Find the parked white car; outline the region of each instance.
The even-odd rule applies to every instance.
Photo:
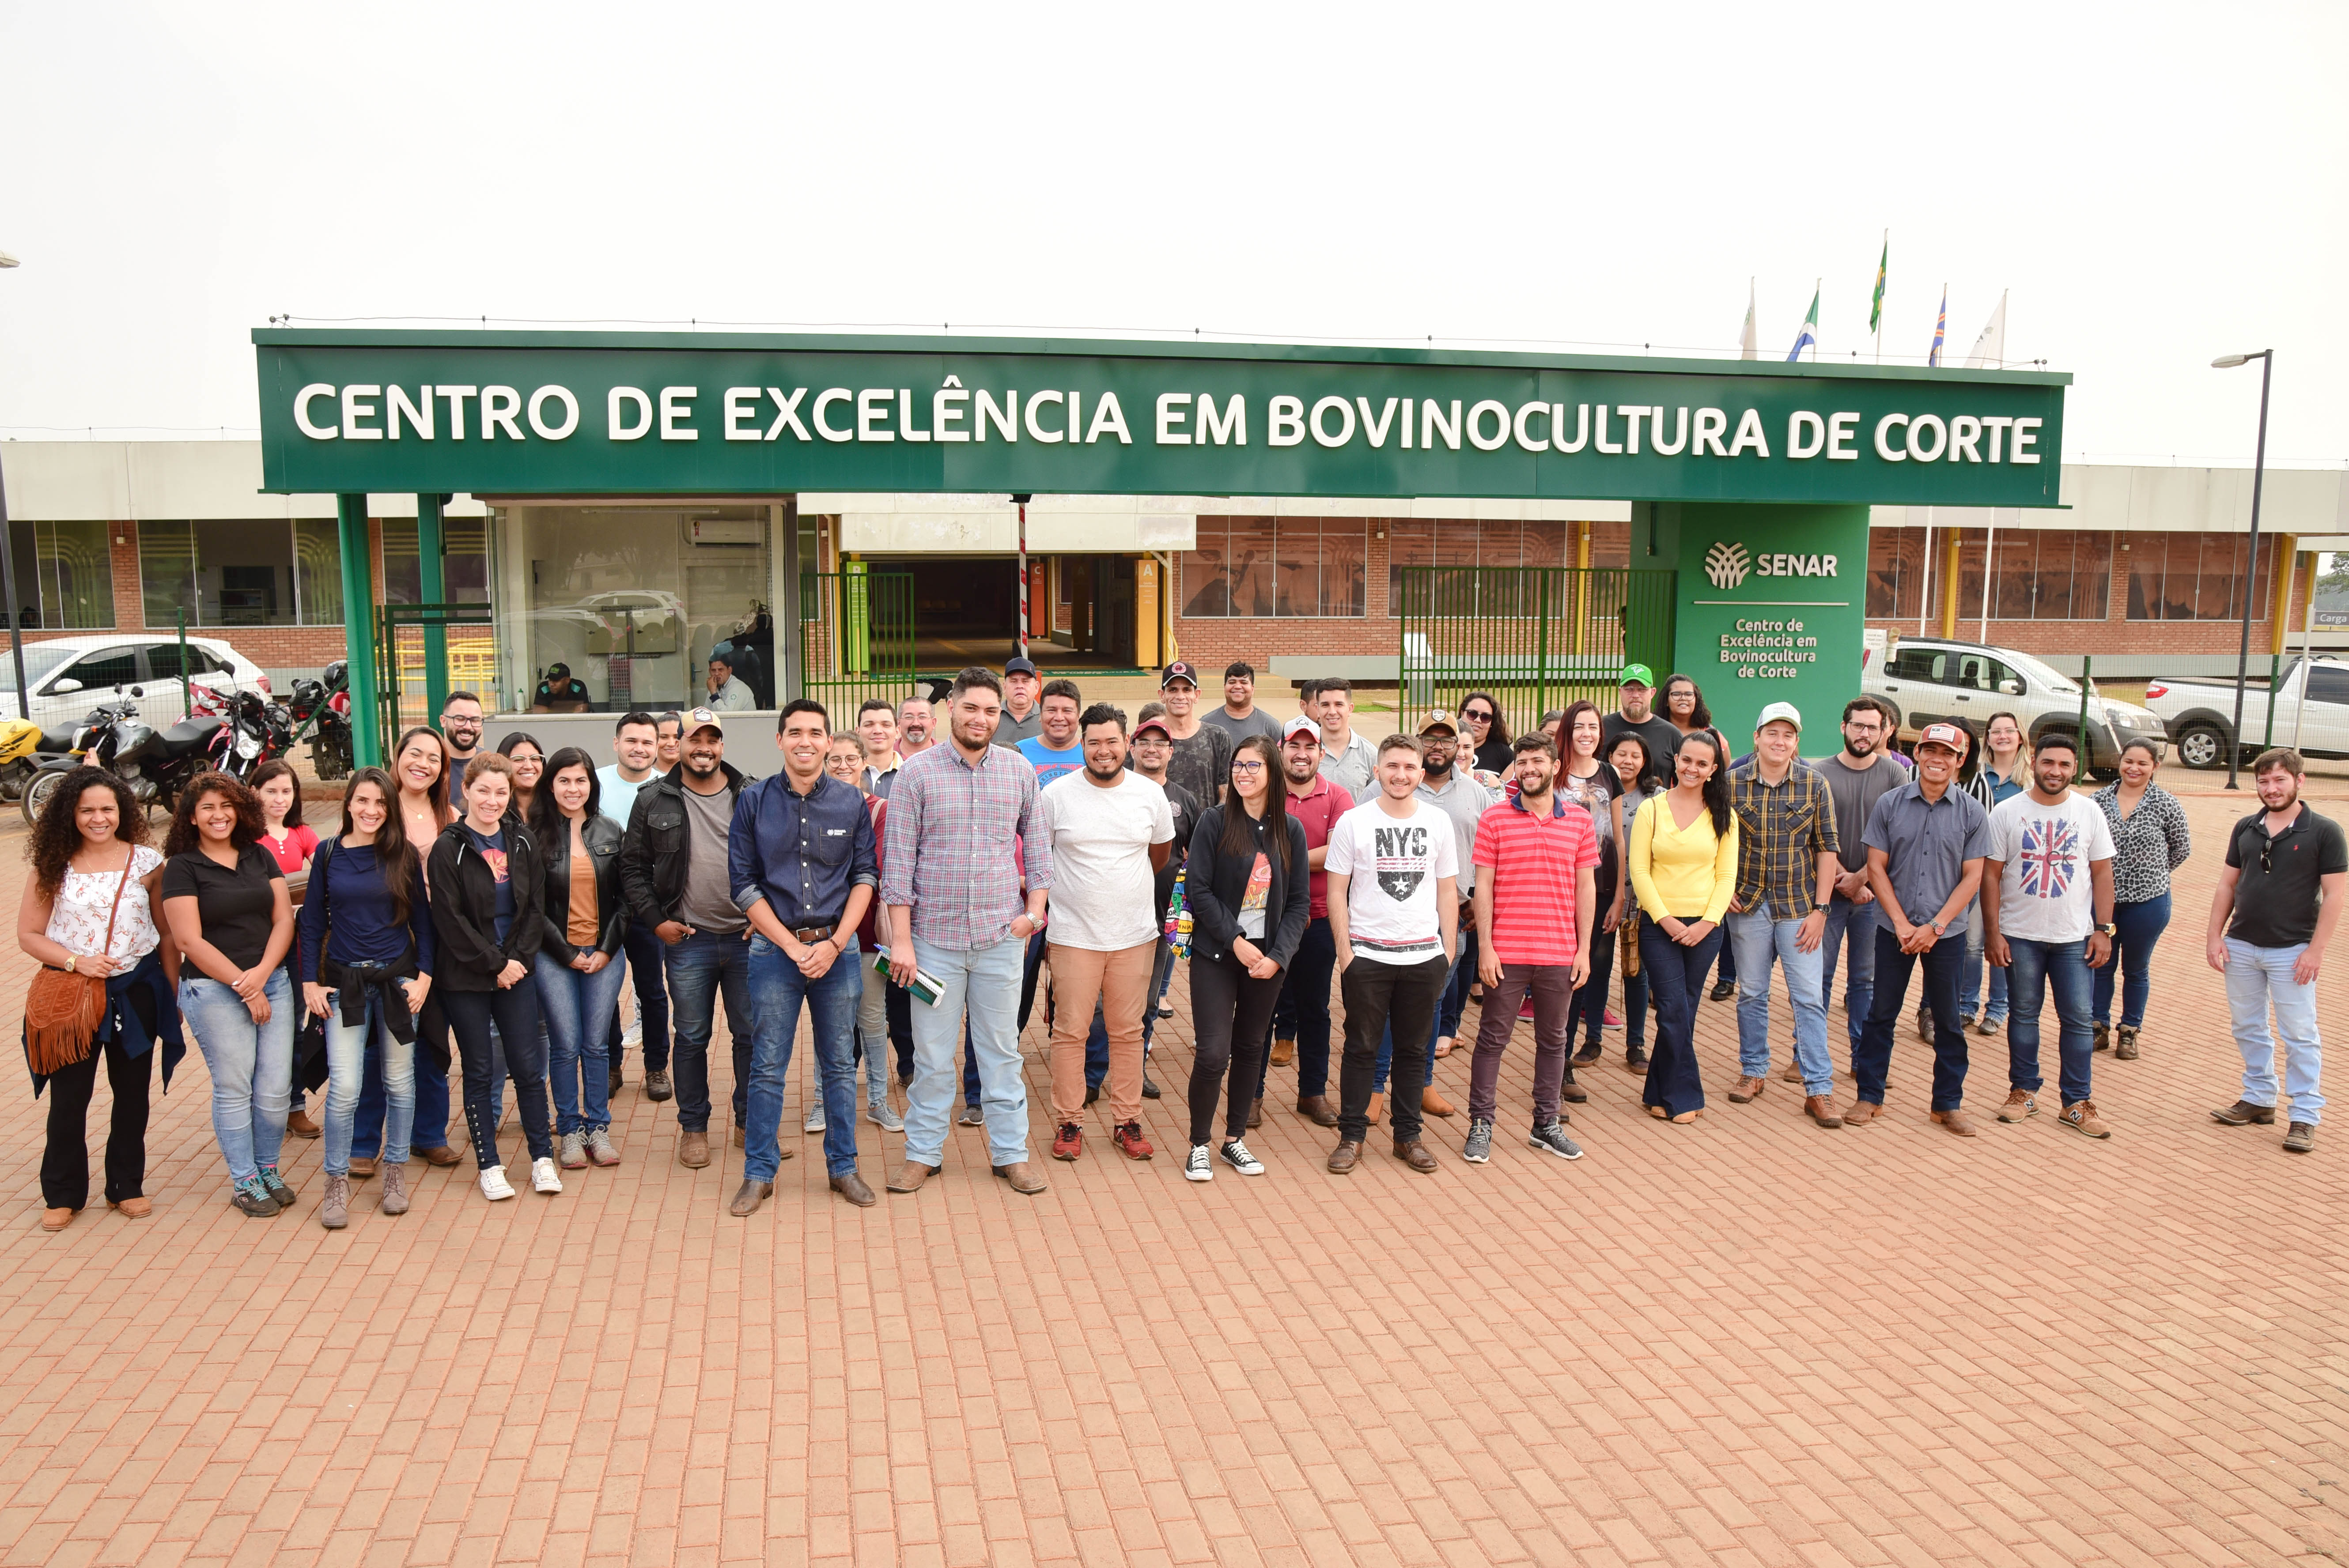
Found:
[[[2082,726],[2083,686],[2022,650],[1943,638],[1906,636],[1862,677],[1862,691],[1889,702],[1899,716],[1898,729],[1901,739],[1913,741],[1925,724],[1947,721],[1962,727],[1979,746],[1990,717],[2003,710],[2016,715],[2030,743],[2050,728],[2077,735]],[[2085,696],[2086,731],[2083,770],[2115,771],[2121,747],[2136,738],[2153,741],[2158,755],[2168,734],[2161,717],[2147,708],[2103,697],[2090,682]]]
[[[2272,696],[2275,704],[2272,736],[2277,746],[2296,745],[2304,755],[2323,758],[2349,757],[2349,660],[2321,654],[2310,661],[2294,656],[2280,674]],[[2148,684],[2147,705],[2167,720],[2183,762],[2196,769],[2215,769],[2226,766],[2228,738],[2233,732],[2235,685],[2232,680],[2161,679]],[[2264,681],[2243,688],[2241,757],[2248,760],[2269,734],[2270,691]]]
[[[140,687],[143,695],[137,699],[142,715],[160,730],[181,719],[188,701],[181,676],[181,643],[170,634],[118,633],[87,634],[25,643],[24,655],[32,719],[49,734],[67,734],[98,702],[112,700],[115,686]],[[197,686],[270,692],[268,680],[259,666],[223,641],[191,636],[186,641],[188,673]],[[5,643],[0,643],[0,717],[18,717],[14,667]]]

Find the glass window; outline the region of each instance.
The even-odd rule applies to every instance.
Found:
[[[345,623],[338,523],[333,520],[304,519],[295,521],[295,579],[300,624],[310,626],[334,626]]]
[[[314,519],[296,524],[281,520],[211,520],[196,521],[146,521],[139,525],[140,573],[146,625],[168,628],[183,611],[191,626],[332,625],[343,622],[336,524]],[[311,603],[305,605],[298,583],[312,583]]]
[[[82,691],[107,690],[117,685],[129,686],[139,680],[135,648],[127,645],[91,651],[84,655],[67,667],[61,677],[79,681]]]
[[[173,626],[177,616],[185,613],[191,624],[196,624],[195,544],[191,523],[148,521],[137,525],[144,622],[147,626]]]
[[[2128,620],[2240,620],[2243,612],[2243,568],[2248,542],[2242,535],[2167,534],[2155,536],[2137,535],[2131,542]],[[2265,619],[2269,609],[2269,570],[2272,562],[2272,540],[2263,540],[2251,588],[2253,620]]]
[[[489,577],[486,518],[444,518],[442,525],[443,590],[449,603],[487,603]],[[385,603],[409,604],[421,603],[417,521],[411,519],[381,521]]]
[[[761,707],[771,708],[778,670],[770,608],[771,558],[768,507],[757,504],[711,507],[528,507],[516,509],[509,540],[521,552],[510,575],[519,583],[524,654],[532,688],[549,665],[562,662],[587,686],[595,707],[608,712],[651,705],[682,707],[705,694],[709,652],[719,641],[748,648],[753,657],[735,668]],[[453,602],[471,602],[487,592],[486,572],[470,583],[460,574],[466,531],[480,536],[480,524],[462,531],[450,520],[448,590]]]
[[[1897,648],[1887,664],[1887,678],[1938,683],[1947,656],[1944,650],[1924,646]]]
[[[89,521],[63,522],[19,521],[10,530],[19,603],[16,611],[26,629],[85,630],[109,628],[116,623],[108,522]],[[0,604],[0,627],[6,624],[8,607]]]
[[[1361,616],[1365,611],[1368,526],[1363,520],[1203,516],[1197,520],[1195,547],[1182,557],[1182,614],[1185,616],[1314,617]]]
[[[2306,694],[2307,700],[2322,703],[2349,704],[2349,669],[2334,666],[2313,665],[2310,670]]]
[[[1926,531],[1921,528],[1889,528],[1870,530],[1865,615],[1875,618],[1914,618],[1923,614],[1922,598],[1926,571]]]
[[[1566,524],[1438,519],[1402,519],[1389,523],[1389,614],[1402,614],[1402,573],[1405,567],[1492,568],[1563,564]],[[1440,571],[1430,580],[1434,600],[1433,606],[1413,606],[1415,613],[1429,608],[1441,614],[1523,615],[1531,613],[1506,580],[1486,582],[1469,571],[1453,574]],[[1594,539],[1592,565],[1627,565],[1628,545],[1612,562],[1599,560],[1599,546]],[[1486,589],[1495,596],[1491,603],[1477,605],[1476,593]]]
[[[212,626],[286,625],[295,624],[292,529],[288,523],[207,520],[193,523],[197,624]]]
[[[1593,568],[1625,569],[1630,566],[1630,522],[1602,521],[1584,524],[1589,541],[1588,565]]]

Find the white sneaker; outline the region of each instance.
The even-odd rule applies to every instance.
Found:
[[[810,1135],[818,1134],[826,1130],[826,1116],[821,1100],[811,1104],[803,1123],[803,1133]]]
[[[622,1048],[640,1048],[643,1041],[643,1033],[641,1020],[631,1024],[624,1033],[622,1040]]]
[[[502,1201],[515,1196],[515,1190],[508,1181],[502,1165],[481,1169],[479,1179],[481,1191],[485,1198],[492,1202]]]
[[[1186,1180],[1202,1182],[1212,1181],[1214,1175],[1209,1147],[1204,1143],[1191,1146],[1183,1172]]]
[[[556,1194],[564,1191],[556,1162],[551,1158],[540,1158],[533,1161],[532,1168],[532,1179],[533,1190],[540,1194]]]

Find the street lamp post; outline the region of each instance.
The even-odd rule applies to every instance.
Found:
[[[14,573],[13,534],[6,509],[5,477],[0,475],[0,592],[5,594],[19,718],[30,720],[28,689],[22,648],[20,607]],[[0,251],[0,270],[14,269],[20,264],[16,256]]]
[[[2261,388],[2255,457],[2254,484],[2250,527],[2250,557],[2244,572],[2244,599],[2232,725],[2230,744],[2228,790],[2237,790],[2241,746],[2242,718],[2256,572],[2265,443],[2273,351],[2270,349],[2246,354],[2225,355],[2212,361],[2213,368],[2236,368],[2255,358],[2262,362]],[[2276,695],[2271,690],[2269,700],[2274,702]]]

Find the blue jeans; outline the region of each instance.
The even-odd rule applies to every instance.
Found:
[[[2093,1016],[2096,1023],[2110,1024],[2116,971],[2120,972],[2123,1009],[2119,1023],[2131,1028],[2142,1026],[2148,997],[2151,954],[2171,917],[2171,895],[2166,892],[2150,900],[2115,905],[2114,921],[2116,929],[2112,960],[2094,971]]]
[[[854,1044],[858,1008],[864,990],[857,944],[853,935],[823,976],[810,981],[785,954],[764,936],[754,936],[749,944],[749,985],[755,1021],[749,1086],[744,1173],[746,1181],[774,1181],[780,1166],[780,1130],[789,1065],[803,1002],[811,1017],[813,1050],[821,1077],[825,1117],[824,1147],[828,1174],[836,1177],[856,1170]]]
[[[2274,1040],[2270,1032],[2267,1014],[2272,1005],[2276,1034],[2281,1035],[2287,1056],[2283,1088],[2291,1100],[2288,1120],[2320,1124],[2323,1099],[2321,1087],[2322,1048],[2317,1019],[2315,984],[2298,985],[2292,972],[2307,944],[2261,948],[2229,936],[2225,980],[2234,1037],[2245,1065],[2242,1099],[2255,1105],[2279,1106]]]
[[[648,1073],[667,1068],[670,1054],[670,1013],[666,988],[662,943],[652,930],[632,923],[626,928],[622,952],[634,976],[645,1069]],[[623,1059],[622,1033],[616,1006],[606,1031],[610,1068],[619,1069]]]
[[[183,972],[178,1000],[183,1019],[194,1029],[212,1079],[212,1113],[215,1135],[234,1181],[255,1180],[260,1167],[277,1168],[291,1097],[293,1047],[296,1023],[291,985],[283,965],[270,975],[263,990],[270,1008],[270,1021],[257,1025],[233,987],[201,974],[191,963]]]
[[[1143,1028],[1145,1060],[1154,1037],[1158,1009],[1169,990],[1174,960],[1172,948],[1162,937],[1158,945],[1151,987],[1146,995]],[[1104,1027],[1102,1038],[1103,1067],[1106,1063],[1106,1036]],[[1090,1071],[1092,1050],[1089,1039],[1088,1051]]]
[[[1837,893],[1829,902],[1826,927],[1821,948],[1822,965],[1821,995],[1823,1003],[1831,995],[1838,959],[1848,945],[1848,958],[1846,969],[1846,1005],[1848,1036],[1854,1046],[1860,1039],[1864,1025],[1871,1010],[1876,953],[1874,934],[1881,921],[1876,903],[1857,903]]]
[[[416,1019],[418,1040],[413,1055],[414,1098],[409,1139],[402,1147],[437,1149],[448,1146],[451,1106],[450,1075],[431,1062],[425,1041],[436,1031],[445,1043],[448,1030],[440,995],[429,996],[423,1014]],[[386,1148],[388,1116],[386,1061],[377,1036],[370,1036],[366,1042],[357,1101],[350,1157],[374,1161]]]
[[[1875,927],[1877,984],[1861,1038],[1853,1048],[1853,1067],[1857,1099],[1882,1106],[1897,1024],[1899,1020],[1912,971],[1923,969],[1923,999],[1933,1014],[1935,1058],[1930,1109],[1936,1112],[1959,1109],[1968,1062],[1966,1037],[1958,1024],[1957,992],[1963,954],[1963,939],[1941,938],[1921,954],[1903,952],[1892,929],[1879,919]]]
[[[1962,1016],[1980,1016],[1985,1024],[1996,1026],[2010,1016],[2011,978],[2007,971],[1987,964],[1984,954],[1986,931],[1978,899],[1970,910],[1966,938],[1965,967],[1961,981],[1960,1010]],[[1982,1006],[1984,970],[1989,975],[1989,998],[1986,1011]]]
[[[965,1011],[968,1013],[970,1047],[978,1068],[991,1164],[1000,1168],[1028,1160],[1029,1109],[1023,1077],[1017,1016],[1025,943],[1014,936],[978,949],[953,950],[934,946],[916,936],[914,952],[918,966],[940,984],[941,997],[936,1007],[916,1003],[913,1010],[916,1068],[907,1096],[905,1159],[910,1162],[940,1168],[956,1082],[956,1058]]]
[[[698,932],[674,945],[666,946],[664,954],[674,1022],[674,1069],[678,1123],[683,1131],[707,1131],[711,1114],[709,1056],[718,1004],[722,997],[730,1037],[735,1084],[731,1105],[735,1125],[747,1127],[747,1097],[755,1021],[748,978],[748,944],[736,934]]]
[[[557,1136],[609,1130],[611,1119],[609,1109],[610,1057],[600,1047],[616,1016],[627,965],[618,955],[592,975],[542,953],[536,957],[535,972],[549,1050],[549,1068]]]
[[[2052,986],[2059,1025],[2059,1090],[2064,1107],[2090,1098],[2093,1035],[2091,1011],[2092,972],[2085,959],[2085,940],[2054,943],[2008,937],[2012,967],[2008,988],[2013,1007],[2007,1020],[2011,1088],[2036,1093],[2044,1084],[2039,1065],[2040,1017],[2046,991]]]
[[[329,991],[326,1031],[328,1074],[323,1112],[323,1169],[326,1174],[347,1175],[353,1152],[355,1126],[362,1098],[366,1066],[374,1060],[384,1109],[381,1114],[382,1158],[386,1164],[408,1162],[418,1097],[416,1042],[399,1043],[383,1021],[381,999],[369,995],[366,1018],[357,1026],[342,1023],[337,993]]]
[[[1733,966],[1738,985],[1737,1007],[1741,1070],[1745,1077],[1766,1079],[1771,1066],[1769,985],[1774,960],[1782,969],[1794,1016],[1795,1051],[1807,1096],[1831,1095],[1833,1069],[1826,1045],[1823,955],[1825,945],[1806,954],[1797,944],[1802,920],[1775,917],[1766,899],[1751,913],[1727,914],[1728,945],[1738,952]]]

